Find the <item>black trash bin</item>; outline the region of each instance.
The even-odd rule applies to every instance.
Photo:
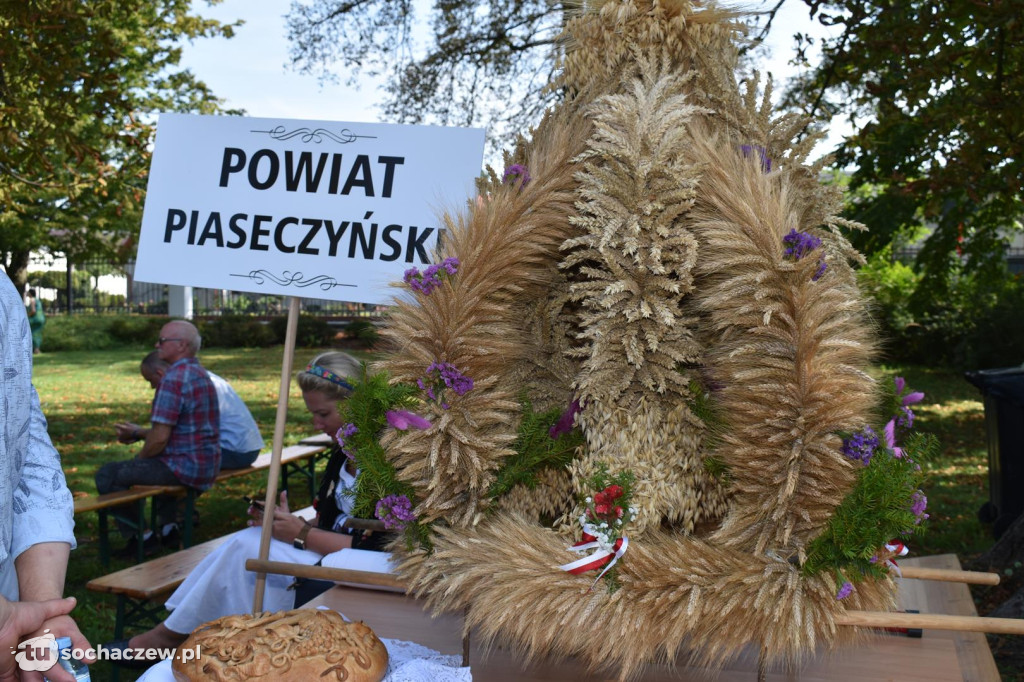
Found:
[[[982,391],[985,414],[986,437],[989,460],[989,477],[990,499],[979,511],[979,517],[983,522],[992,523],[993,536],[998,539],[1003,533],[1024,510],[1024,367],[1008,368],[965,372],[965,378]]]

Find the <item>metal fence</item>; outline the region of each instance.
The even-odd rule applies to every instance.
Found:
[[[134,262],[121,264],[105,261],[87,261],[63,269],[29,270],[28,286],[35,288],[45,302],[49,314],[83,313],[122,314],[166,314],[168,310],[168,285],[134,281]],[[263,317],[285,315],[287,311],[282,296],[195,287],[193,291],[193,312],[197,316],[249,315]],[[388,307],[330,300],[303,298],[303,314],[345,319],[380,317]]]
[[[1024,248],[1011,247],[1006,249],[1005,256],[1008,271],[1015,275],[1024,274]],[[905,247],[896,251],[893,256],[895,260],[908,264],[910,264],[914,262],[921,250],[921,246],[915,246],[911,247]]]

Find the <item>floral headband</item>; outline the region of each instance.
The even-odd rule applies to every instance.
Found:
[[[350,391],[354,391],[354,386],[344,378],[319,365],[311,363],[306,367],[305,372],[324,379],[342,387]]]

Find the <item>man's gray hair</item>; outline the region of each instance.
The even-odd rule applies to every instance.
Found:
[[[190,351],[193,355],[198,354],[201,347],[202,338],[196,326],[187,320],[172,320],[176,324],[181,325],[182,333],[182,338],[188,346]]]

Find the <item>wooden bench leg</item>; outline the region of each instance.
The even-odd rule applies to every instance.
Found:
[[[183,543],[185,548],[191,547],[193,543],[194,523],[195,510],[196,492],[194,488],[188,488],[186,493]]]
[[[282,491],[288,491],[288,478],[290,473],[297,473],[306,478],[308,485],[311,500],[315,499],[316,495],[316,457],[310,457],[301,463],[297,462],[292,462],[284,463],[281,468],[281,484],[278,488]]]
[[[152,627],[162,622],[164,609],[163,604],[155,605],[147,600],[137,600],[118,593],[117,598],[114,640],[125,639],[126,631],[129,627],[142,629]],[[120,666],[110,664],[113,676],[112,682],[119,682]]]
[[[145,508],[146,500],[142,499],[137,502],[137,518],[139,519],[135,534],[136,540],[136,556],[138,564],[145,562]]]
[[[98,510],[99,518],[98,530],[99,534],[100,554],[101,562],[105,569],[109,568],[110,558],[110,544],[109,535],[108,512],[107,508]]]
[[[310,457],[308,460],[308,476],[310,500],[316,500],[316,473],[315,469],[317,457]]]
[[[146,498],[136,501],[136,519],[130,519],[113,513],[115,519],[135,529],[137,563],[142,563],[145,559],[145,510]],[[108,568],[111,553],[110,549],[108,513],[116,508],[98,509],[99,519],[100,549],[101,563]]]

